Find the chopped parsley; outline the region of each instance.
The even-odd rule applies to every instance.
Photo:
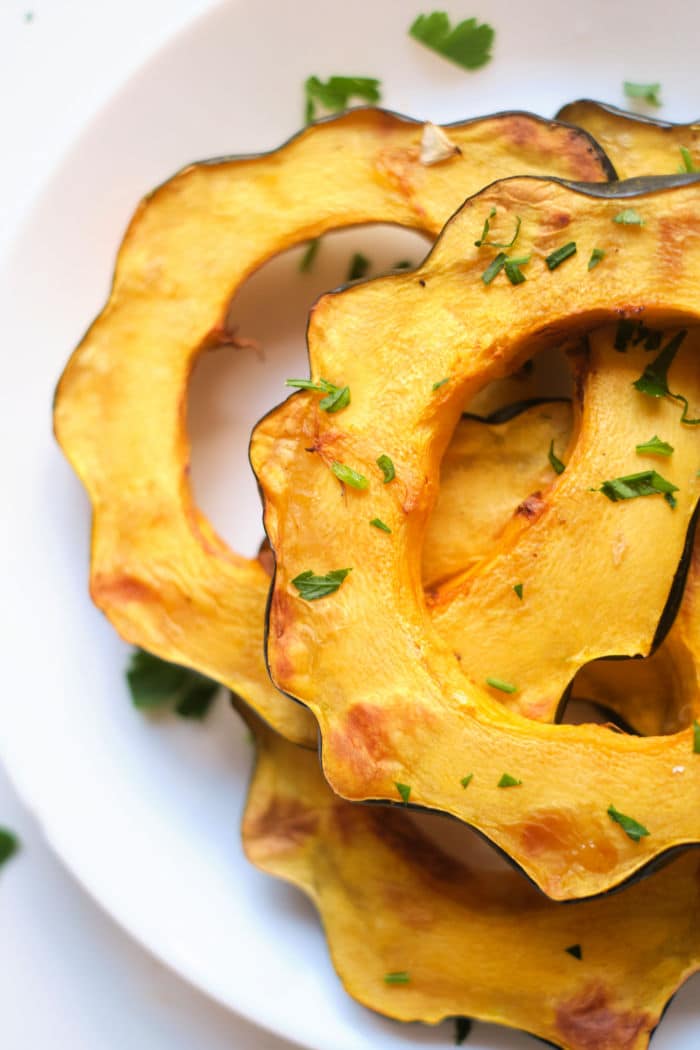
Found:
[[[673,337],[651,364],[646,367],[641,377],[632,384],[638,391],[655,398],[667,397],[680,402],[683,406],[683,412],[680,422],[689,425],[700,425],[700,418],[694,419],[688,417],[689,402],[683,395],[671,392],[668,386],[668,372],[679,349],[687,334],[687,330],[681,330]]]
[[[700,723],[696,720],[694,720],[693,725],[693,752],[700,755]]]
[[[659,93],[662,85],[658,82],[652,83],[642,83],[623,81],[623,87],[624,93],[629,99],[640,100],[656,107],[662,106],[659,97]]]
[[[395,477],[395,468],[393,462],[389,456],[385,454],[381,454],[376,461],[376,462],[383,474],[383,480],[384,484],[390,483]]]
[[[311,76],[304,82],[305,104],[305,120],[308,124],[316,118],[318,105],[331,112],[338,112],[347,108],[351,99],[358,98],[371,104],[379,102],[381,98],[380,81],[375,78],[347,76],[331,76],[325,83],[316,76]]]
[[[613,502],[629,499],[662,494],[673,508],[676,504],[673,494],[679,489],[654,470],[650,470],[605,481],[599,490]]]
[[[554,439],[551,439],[548,455],[548,459],[550,464],[557,475],[562,474],[565,470],[565,464],[558,458],[554,452]]]
[[[507,788],[522,785],[522,781],[507,773],[503,773],[497,785],[500,788]]]
[[[17,853],[20,847],[20,843],[18,837],[7,828],[0,826],[0,866],[7,862],[13,856]]]
[[[397,971],[385,974],[384,979],[384,983],[391,985],[399,985],[408,984],[410,980],[410,974],[406,971]]]
[[[472,780],[474,775],[475,774],[471,773],[460,779],[461,786],[465,789],[468,787]]]
[[[577,250],[576,242],[569,242],[555,250],[546,257],[545,261],[550,271],[555,269],[568,258],[576,254]]]
[[[485,221],[480,238],[474,242],[475,247],[479,248],[483,246],[487,246],[501,248],[512,248],[519,235],[521,224],[521,218],[516,215],[516,223],[513,235],[509,242],[498,242],[486,240],[490,231],[490,223],[496,214],[496,208],[492,207]]]
[[[411,787],[403,783],[395,782],[395,786],[404,804],[408,804],[411,794]]]
[[[326,394],[319,403],[319,408],[328,413],[335,413],[347,407],[351,403],[350,390],[348,386],[339,387],[322,378],[316,383],[311,380],[297,379],[286,379],[285,386],[319,392]]]
[[[612,821],[620,825],[629,838],[638,843],[641,838],[650,834],[647,828],[632,818],[618,811],[611,803],[608,808],[607,812]]]
[[[604,258],[606,254],[605,250],[598,248],[593,248],[587,267],[588,271],[593,270]]]
[[[355,253],[352,257],[348,270],[347,277],[347,281],[354,281],[365,277],[369,270],[370,266],[370,261],[362,253]]]
[[[694,164],[690,150],[684,146],[679,147],[683,163],[679,168],[679,173],[696,173],[700,170]]]
[[[635,346],[643,343],[644,349],[649,351],[659,349],[663,338],[663,331],[648,328],[643,322],[639,322],[629,319],[623,319],[618,322],[614,344],[614,349],[625,353],[630,343]]]
[[[629,344],[636,330],[636,321],[624,318],[618,322],[613,348],[621,352],[626,352]]]
[[[446,377],[438,381],[433,384],[432,389],[434,391],[436,391],[445,385],[449,382],[449,377]]]
[[[511,284],[516,285],[520,284],[526,281],[526,277],[522,272],[520,267],[529,263],[531,256],[527,256],[518,258],[507,258],[504,264],[505,273]]]
[[[489,62],[492,56],[491,51],[495,35],[494,29],[486,23],[479,24],[476,18],[465,19],[452,27],[447,13],[440,11],[436,11],[429,14],[419,15],[409,28],[409,33],[413,38],[464,69],[473,70],[480,68]]]
[[[466,1017],[457,1017],[455,1020],[455,1045],[460,1046],[465,1042],[471,1031],[472,1023],[470,1019]]]
[[[220,686],[217,682],[193,670],[162,659],[141,649],[135,649],[131,656],[126,676],[133,705],[140,710],[152,710],[170,705],[180,717],[200,719],[205,717]]]
[[[364,490],[368,488],[369,483],[366,477],[348,466],[335,460],[331,465],[331,470],[338,480],[344,484],[359,490]]]
[[[500,251],[494,258],[482,275],[481,278],[485,285],[489,285],[501,271],[504,267],[508,257],[505,252]]]
[[[578,960],[582,960],[582,949],[580,944],[574,944],[564,949],[566,953],[570,954],[573,957]]]
[[[376,528],[386,533],[391,534],[392,531],[390,527],[379,518],[374,518],[370,520],[370,524]]]
[[[414,265],[412,261],[408,260],[400,260],[393,264],[391,270],[399,271],[409,269]]]
[[[324,575],[317,575],[311,570],[307,570],[296,577],[290,582],[297,590],[301,598],[307,601],[312,601],[320,599],[338,590],[347,576],[352,571],[351,567],[330,571]]]
[[[517,692],[518,687],[501,679],[494,677],[487,677],[485,680],[487,685],[500,691],[510,694]]]
[[[316,238],[309,242],[305,251],[304,252],[299,264],[299,270],[302,272],[308,272],[311,270],[320,246],[321,238]]]
[[[659,455],[669,457],[674,451],[674,447],[668,443],[662,440],[656,435],[655,435],[647,441],[643,443],[636,445],[636,452],[639,454],[648,454]]]
[[[629,225],[644,226],[646,221],[635,208],[628,208],[622,210],[614,216],[613,221],[618,224],[625,225]]]
[[[513,589],[518,598],[522,601],[524,594],[524,583],[518,583],[513,586]]]

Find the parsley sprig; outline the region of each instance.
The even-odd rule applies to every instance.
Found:
[[[0,826],[0,867],[17,853],[20,847],[20,843],[18,837],[11,831],[4,827]]]
[[[332,76],[324,82],[314,75],[307,78],[304,84],[305,102],[305,122],[309,123],[317,118],[317,105],[330,113],[342,111],[347,108],[351,100],[358,98],[371,104],[379,102],[381,98],[381,82],[374,78],[354,76]]]
[[[623,86],[624,94],[629,98],[635,100],[640,100],[656,107],[662,106],[659,97],[659,93],[662,85],[658,82],[652,83],[643,83],[624,81]]]
[[[322,575],[317,575],[311,570],[306,570],[293,579],[291,583],[297,590],[301,598],[307,601],[312,601],[320,599],[337,591],[347,576],[352,571],[349,567],[344,569],[332,570]]]
[[[476,18],[465,19],[452,27],[447,13],[440,11],[419,15],[409,28],[409,33],[413,38],[464,69],[473,70],[480,68],[490,61],[495,32],[491,26],[485,23],[479,24]]]
[[[133,705],[142,710],[153,710],[171,705],[177,714],[184,718],[201,719],[205,717],[220,686],[217,682],[193,670],[162,659],[144,650],[136,649],[132,654],[126,675]]]
[[[674,336],[655,359],[645,369],[640,378],[633,383],[634,387],[642,393],[655,398],[667,397],[680,403],[684,406],[680,422],[688,425],[700,425],[700,418],[689,418],[689,402],[684,395],[671,392],[668,385],[668,372],[680,347],[687,336],[687,330],[681,330]]]
[[[317,381],[301,379],[286,379],[285,386],[327,394],[319,403],[319,408],[328,413],[335,413],[347,407],[351,403],[350,390],[348,386],[339,387],[322,378]]]

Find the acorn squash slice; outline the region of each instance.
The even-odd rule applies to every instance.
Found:
[[[644,175],[660,175],[700,169],[700,121],[686,124],[667,122],[622,110],[610,105],[584,99],[567,104],[557,113],[557,118],[582,128],[592,134],[611,159],[621,179]]]
[[[243,842],[248,859],[259,868],[298,887],[314,902],[320,914],[334,965],[348,993],[364,1005],[395,1020],[435,1023],[448,1016],[461,1015],[522,1029],[567,1050],[644,1050],[672,994],[700,965],[700,887],[698,854],[690,852],[620,893],[563,907],[545,898],[518,873],[495,858],[472,833],[465,833],[458,858],[443,852],[436,843],[442,821],[432,816],[418,824],[402,809],[347,804],[332,794],[312,753],[293,746],[248,716],[256,741],[257,761],[243,820]]]
[[[320,722],[324,772],[334,792],[348,799],[403,800],[453,815],[477,828],[513,858],[548,895],[560,899],[590,896],[619,884],[673,848],[700,841],[700,769],[690,730],[662,738],[630,737],[597,725],[552,725],[525,719],[467,680],[455,655],[432,624],[420,583],[420,556],[427,519],[436,497],[441,459],[465,401],[487,382],[515,368],[538,347],[619,317],[642,318],[650,325],[700,322],[700,239],[691,233],[700,205],[700,182],[690,176],[589,187],[536,178],[514,178],[495,183],[465,203],[447,226],[426,262],[413,273],[378,279],[322,298],[311,315],[309,331],[310,374],[350,388],[353,400],[343,411],[328,417],[314,392],[297,393],[256,426],[250,456],[264,496],[266,530],[278,562],[270,605],[267,654],[276,686],[305,703]],[[507,229],[522,223],[518,254],[532,254],[526,281],[514,286],[502,274],[487,286],[481,277],[496,253],[474,246],[483,223],[494,208]],[[671,528],[675,512],[660,495],[618,501],[621,529],[629,524],[644,499],[659,501]],[[369,481],[362,492],[342,486],[330,468],[334,462],[349,466]],[[611,403],[601,424],[623,439],[627,407]],[[664,229],[689,229],[682,252],[665,252]],[[614,240],[620,245],[596,270],[586,271],[590,253]],[[569,241],[577,244],[578,252],[553,270],[545,259]],[[380,454],[391,457],[397,477],[385,485],[375,463]],[[617,224],[622,209],[635,209],[645,226]],[[678,487],[696,499],[700,483],[694,470]],[[391,529],[390,535],[368,526],[376,516]],[[601,463],[594,487],[611,480]],[[607,510],[603,492],[594,491],[589,498]],[[567,595],[553,595],[566,619]],[[460,782],[471,771],[474,775],[468,792]]]
[[[453,125],[447,132],[460,151],[444,162],[428,166],[420,162],[421,124],[378,109],[359,109],[309,127],[272,154],[210,161],[186,168],[142,201],[120,247],[110,299],[73,355],[58,385],[54,417],[57,438],[88,491],[94,509],[90,585],[92,598],[125,639],[175,663],[190,666],[234,689],[288,738],[314,746],[317,728],[307,712],[281,698],[269,681],[258,642],[262,632],[269,580],[258,560],[245,558],[227,547],[193,503],[188,477],[189,450],[184,411],[188,381],[198,353],[221,340],[230,299],[246,277],[277,253],[332,229],[370,222],[394,223],[436,234],[466,196],[494,177],[526,170],[601,182],[615,173],[595,143],[583,132],[522,113],[503,114]]]

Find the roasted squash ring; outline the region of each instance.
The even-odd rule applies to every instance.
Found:
[[[440,461],[463,404],[481,385],[517,366],[537,346],[620,317],[644,318],[648,323],[700,323],[700,239],[687,234],[682,250],[666,252],[665,230],[694,230],[700,205],[700,180],[688,176],[593,187],[535,178],[513,178],[495,183],[468,201],[450,222],[423,266],[413,273],[379,279],[320,299],[308,326],[311,375],[350,386],[353,402],[343,411],[328,417],[312,392],[295,395],[256,426],[250,456],[264,496],[266,529],[278,562],[269,611],[268,660],[274,684],[306,704],[320,722],[325,775],[336,793],[350,800],[398,800],[410,788],[410,803],[447,812],[476,827],[514,859],[547,894],[558,899],[591,896],[619,884],[671,849],[700,841],[700,767],[690,730],[662,738],[632,738],[595,725],[548,725],[523,719],[468,682],[430,620],[420,584],[420,554],[426,521],[436,496]],[[509,228],[523,221],[518,252],[534,254],[526,282],[514,288],[504,279],[483,285],[484,257],[473,241],[493,207]],[[316,602],[303,599],[298,577],[310,571],[319,574],[351,568],[336,592]],[[344,462],[373,480],[368,490],[339,495],[330,460]],[[580,255],[551,272],[541,256],[552,249],[554,232],[579,244]],[[381,452],[395,461],[397,480],[384,486],[373,463]],[[612,220],[626,207],[644,215],[644,230],[617,225]],[[591,249],[613,244],[617,247],[592,274],[585,271]],[[366,524],[375,514],[392,529],[392,536],[375,536]],[[628,834],[613,814],[628,815],[649,834]],[[523,782],[509,790],[499,790],[504,774]],[[462,789],[461,778],[474,772],[469,792]],[[686,486],[697,493],[700,481],[693,475]]]
[[[448,134],[462,152],[432,167],[420,163],[421,124],[377,109],[358,109],[308,128],[278,150],[264,155],[211,161],[186,168],[141,202],[120,248],[110,300],[73,355],[58,385],[54,426],[60,444],[88,490],[94,513],[90,585],[92,598],[126,640],[173,662],[191,666],[232,688],[288,739],[314,745],[316,725],[304,709],[281,698],[268,679],[260,646],[269,579],[258,561],[236,554],[225,545],[193,503],[188,476],[189,448],[184,415],[188,382],[198,352],[220,340],[231,296],[247,277],[273,255],[334,228],[369,222],[389,222],[436,234],[463,199],[493,177],[527,170],[601,182],[615,173],[588,134],[525,114],[502,114],[451,126]]]
[[[609,156],[621,179],[644,175],[675,174],[686,167],[682,150],[687,150],[691,166],[700,167],[700,121],[686,124],[667,122],[625,111],[609,105],[585,99],[566,104],[559,112],[557,117],[583,128],[592,134]]]
[[[673,992],[700,966],[700,887],[698,855],[692,852],[616,895],[562,906],[547,900],[512,869],[493,870],[474,836],[466,833],[459,860],[447,855],[401,810],[347,804],[332,794],[312,753],[293,746],[248,717],[256,739],[257,761],[243,820],[243,842],[249,860],[259,868],[300,888],[315,904],[321,916],[333,963],[349,994],[369,1008],[396,1020],[434,1022],[459,1014],[522,1029],[567,1050],[644,1050]]]

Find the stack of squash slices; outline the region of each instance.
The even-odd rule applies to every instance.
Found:
[[[227,686],[257,742],[257,761],[242,825],[246,854],[257,867],[302,888],[318,905],[337,972],[353,998],[390,1018],[428,1022],[463,1015],[522,1029],[569,1050],[636,1050],[645,1046],[672,994],[700,965],[699,861],[690,847],[700,843],[700,542],[694,540],[700,482],[700,291],[700,178],[676,174],[682,158],[700,159],[699,126],[663,125],[584,100],[564,108],[556,122],[511,112],[446,127],[427,156],[424,126],[378,109],[360,109],[314,124],[272,154],[194,164],[153,192],[137,210],[120,249],[110,300],[69,361],[56,393],[56,437],[89,492],[94,511],[90,594],[125,639],[167,660],[196,669]],[[234,553],[192,501],[184,405],[197,354],[222,341],[230,300],[246,278],[273,255],[335,229],[371,221],[423,230],[437,241],[421,267],[341,288],[316,302],[307,329],[312,381],[257,424],[249,446],[275,566]],[[574,399],[524,402],[481,417],[463,410],[544,348],[564,346],[573,377]],[[515,232],[524,281],[482,277]],[[459,858],[437,844],[438,814],[415,822],[412,806],[461,820]],[[571,700],[594,703],[616,724],[561,724]],[[646,498],[626,498],[617,483],[644,474],[660,487]],[[298,579],[311,572],[338,584],[320,599],[307,600]],[[514,865],[496,869],[473,831],[492,842]],[[552,268],[546,261],[573,241],[578,249]],[[672,454],[646,450],[653,434],[672,446]],[[339,481],[336,465],[351,468],[361,487]]]

